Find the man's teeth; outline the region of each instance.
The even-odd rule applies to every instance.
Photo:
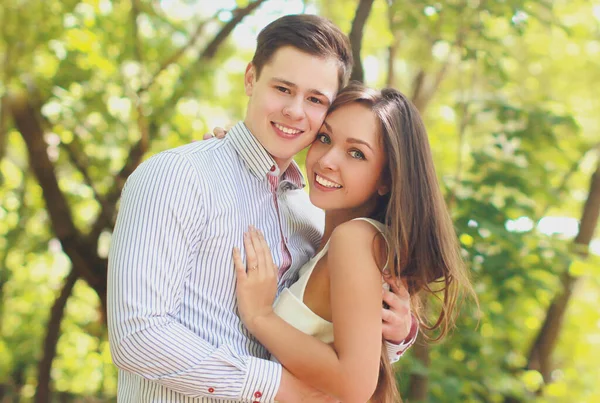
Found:
[[[301,130],[298,130],[285,127],[276,123],[274,124],[276,128],[287,134],[289,134],[293,135],[301,133]]]
[[[341,188],[342,186],[327,180],[323,178],[318,175],[316,175],[316,181],[323,186],[331,188]]]

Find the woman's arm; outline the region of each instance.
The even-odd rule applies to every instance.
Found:
[[[365,402],[372,396],[377,383],[382,338],[381,305],[381,276],[373,254],[373,241],[376,231],[370,224],[362,221],[351,221],[341,225],[333,232],[327,257],[327,265],[330,273],[332,318],[334,326],[335,350],[325,343],[294,328],[274,313],[271,305],[274,295],[273,286],[276,282],[276,271],[266,242],[256,230],[245,240],[248,274],[240,258],[239,252],[235,253],[240,316],[253,335],[295,376],[310,385],[345,402]]]

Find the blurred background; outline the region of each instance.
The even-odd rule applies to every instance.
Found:
[[[117,372],[111,362],[104,315],[107,252],[123,182],[141,161],[160,151],[196,140],[214,127],[233,124],[244,115],[243,72],[252,55],[257,32],[276,17],[293,13],[314,13],[328,17],[350,35],[358,62],[352,77],[375,87],[393,86],[409,95],[425,117],[438,173],[482,305],[480,313],[467,304],[455,331],[441,344],[417,344],[396,366],[403,397],[410,402],[600,402],[600,239],[594,237],[600,206],[600,0],[369,0],[239,0],[1,0],[0,15],[0,402],[114,402]]]

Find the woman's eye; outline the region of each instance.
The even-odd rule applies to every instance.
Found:
[[[326,144],[330,144],[331,143],[330,138],[325,134],[321,133],[317,135],[317,140],[321,142],[322,143]]]
[[[364,154],[361,151],[357,150],[353,150],[348,154],[350,154],[352,158],[364,160],[365,158]]]

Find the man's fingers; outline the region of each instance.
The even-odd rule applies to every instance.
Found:
[[[208,140],[213,138],[217,138],[220,139],[224,138],[227,132],[228,131],[223,128],[219,127],[215,127],[212,132],[213,133],[207,133],[203,135],[203,140]]]
[[[383,291],[383,295],[382,297],[384,302],[388,304],[391,308],[398,308],[400,304],[400,299],[397,295],[390,291],[385,290]]]
[[[213,130],[213,134],[215,138],[216,137],[220,139],[224,138],[227,132],[224,128],[219,127],[215,127]]]
[[[384,323],[393,323],[396,321],[396,317],[390,310],[383,308],[382,309],[382,320]]]
[[[397,281],[391,278],[386,280],[386,281],[390,286],[392,290],[398,297],[410,299],[410,294],[409,296],[408,288],[404,280],[397,279]]]
[[[389,291],[384,291],[382,297],[384,302],[389,306],[389,310],[391,310],[401,315],[407,315],[410,311],[410,300],[405,298],[405,299],[400,298],[395,294]]]

